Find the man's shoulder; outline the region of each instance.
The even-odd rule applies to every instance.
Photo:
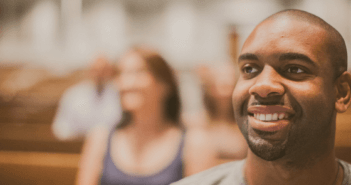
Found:
[[[344,161],[340,160],[339,159],[339,163],[342,165],[344,172],[344,177],[342,185],[347,185],[351,184],[351,164],[348,163]]]
[[[245,162],[245,160],[240,160],[242,161],[236,161],[227,163],[220,165],[199,173],[183,179],[170,185],[209,185],[216,184],[221,185],[230,184],[237,185],[235,184],[241,185],[243,180],[242,173],[243,166]],[[230,179],[235,179],[235,182],[234,182]]]

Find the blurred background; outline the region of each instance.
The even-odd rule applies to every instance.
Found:
[[[65,141],[57,139],[54,135],[51,128],[60,99],[66,89],[87,78],[87,71],[97,57],[103,55],[113,65],[131,47],[138,44],[145,44],[157,49],[176,71],[182,99],[182,115],[185,123],[190,125],[197,121],[185,121],[196,119],[196,115],[205,110],[201,90],[201,80],[196,72],[204,66],[208,68],[229,63],[235,64],[237,54],[246,38],[257,24],[268,16],[283,9],[296,8],[318,15],[337,29],[345,39],[350,54],[351,34],[351,0],[345,0],[0,0],[0,7],[0,180],[1,184],[73,184],[79,160],[83,139]],[[351,162],[351,110],[337,117],[336,153],[340,158]],[[349,68],[351,61],[349,56]]]

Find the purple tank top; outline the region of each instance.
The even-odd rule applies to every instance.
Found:
[[[156,173],[149,176],[135,175],[128,174],[122,171],[116,166],[112,160],[110,150],[111,138],[114,132],[114,131],[110,133],[107,150],[104,160],[103,164],[103,168],[102,175],[100,181],[100,185],[168,185],[173,182],[180,180],[183,176],[183,167],[182,158],[184,142],[184,132],[182,135],[181,142],[176,156],[169,166],[166,167],[162,170]]]

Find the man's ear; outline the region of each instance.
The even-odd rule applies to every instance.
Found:
[[[336,85],[336,96],[335,109],[340,113],[345,112],[350,105],[351,101],[351,74],[346,71],[336,80],[335,87]]]

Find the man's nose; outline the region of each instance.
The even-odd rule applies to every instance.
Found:
[[[263,68],[263,71],[257,76],[253,85],[249,90],[250,95],[259,96],[262,98],[265,98],[271,96],[283,95],[285,91],[284,87],[281,83],[281,78],[280,74],[272,67],[267,65]]]

